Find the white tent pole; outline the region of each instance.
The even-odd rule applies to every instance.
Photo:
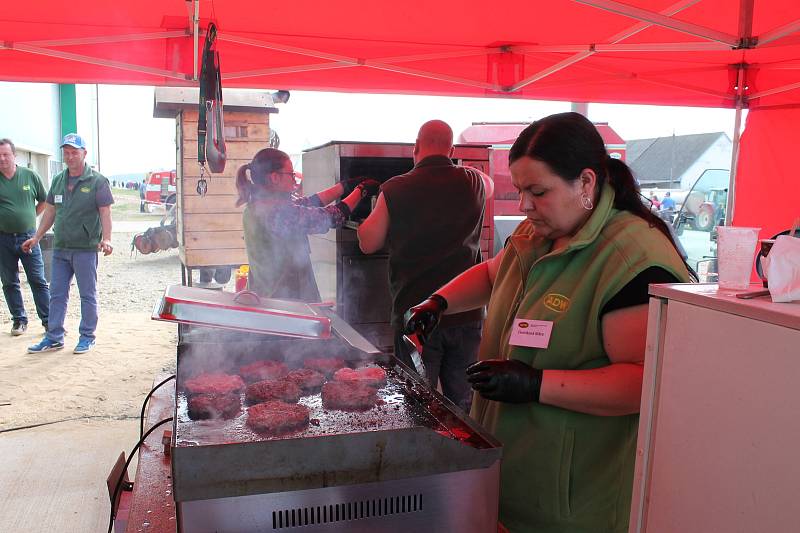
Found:
[[[576,2],[643,21],[649,22],[653,24],[685,33],[710,40],[721,42],[733,47],[739,45],[739,40],[737,36],[671,18],[662,14],[638,8],[612,0],[573,0]]]
[[[743,104],[743,98],[742,94],[744,90],[742,85],[744,81],[744,67],[739,64],[737,75],[737,96],[736,103],[734,136],[733,141],[731,163],[725,221],[726,226],[730,225],[733,219],[735,207],[736,183],[736,176],[740,141],[741,119]]]
[[[776,40],[784,37],[800,30],[800,20],[796,20],[792,22],[764,33],[758,37],[758,45],[762,46]]]
[[[734,137],[732,147],[731,163],[725,221],[726,226],[731,225],[734,215],[736,200],[736,180],[740,143],[741,122],[742,110],[745,104],[745,93],[747,89],[746,70],[747,66],[741,63],[736,66],[737,71],[735,91],[736,97]],[[754,5],[754,0],[740,0],[739,21],[738,34],[742,41],[751,40]]]
[[[163,39],[184,37],[188,34],[186,30],[176,30],[172,31],[138,34],[110,35],[70,39],[21,41],[21,44],[40,47],[51,47],[68,46],[86,44],[104,44],[125,42]]]

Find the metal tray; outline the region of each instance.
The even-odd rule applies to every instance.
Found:
[[[259,298],[256,294],[248,291],[237,293],[175,285],[166,288],[163,297],[155,304],[152,319],[192,325],[203,326],[289,337],[325,339],[331,337],[331,319],[321,305],[315,305],[293,300]]]

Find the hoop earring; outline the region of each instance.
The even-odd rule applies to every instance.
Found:
[[[588,194],[583,194],[580,199],[581,206],[587,211],[591,211],[594,207],[593,202],[591,198]]]

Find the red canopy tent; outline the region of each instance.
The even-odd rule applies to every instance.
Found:
[[[224,86],[237,87],[551,99],[576,101],[749,108],[748,131],[741,149],[748,166],[740,167],[739,180],[743,187],[771,188],[767,181],[777,177],[798,192],[797,180],[772,157],[768,175],[750,152],[766,134],[784,144],[770,144],[774,151],[799,144],[792,121],[800,104],[800,1],[791,0],[627,0],[625,4],[611,0],[508,0],[496,5],[470,0],[384,2],[349,0],[327,3],[305,0],[275,4],[252,0],[139,0],[128,3],[87,0],[73,7],[51,0],[28,3],[6,3],[0,13],[0,80],[159,85],[195,85],[203,30],[211,20],[217,24]],[[781,194],[767,206],[772,218],[787,226],[798,212],[792,194]],[[734,223],[757,225],[764,212],[740,194]]]

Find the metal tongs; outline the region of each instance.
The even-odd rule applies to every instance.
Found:
[[[416,371],[424,381],[428,381],[424,364],[421,355],[423,347],[422,343],[419,338],[419,331],[412,333],[402,335],[403,341],[410,352],[410,357]]]

